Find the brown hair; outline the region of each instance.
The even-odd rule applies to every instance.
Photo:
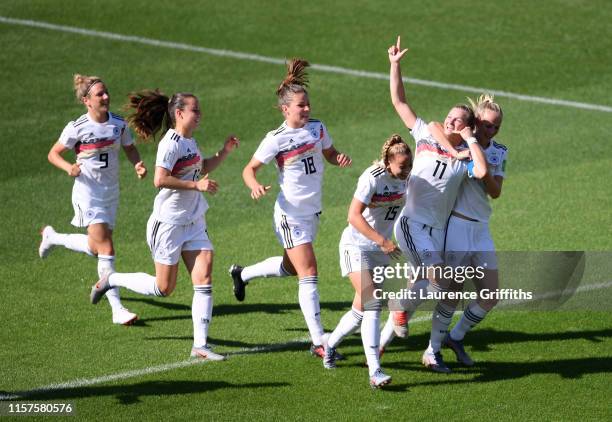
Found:
[[[287,74],[285,78],[281,83],[277,89],[278,103],[279,108],[283,105],[288,105],[291,101],[295,93],[307,93],[306,88],[308,84],[307,74],[304,70],[310,65],[306,60],[298,58],[292,58],[287,64]]]
[[[194,94],[188,93],[176,93],[170,98],[157,89],[130,93],[128,96],[128,103],[123,107],[127,110],[134,110],[132,114],[128,115],[126,119],[132,128],[140,138],[146,141],[153,136],[164,126],[164,130],[175,127],[175,110],[184,110],[187,98],[197,98]]]
[[[394,134],[386,140],[381,150],[381,155],[379,160],[374,163],[384,168],[388,168],[390,158],[394,157],[395,155],[400,154],[408,155],[412,158],[412,152],[408,144],[406,144],[402,137],[398,134]]]
[[[503,113],[502,109],[496,101],[495,103],[493,94],[484,93],[475,100],[470,99],[472,98],[467,98],[474,110],[475,115],[479,118],[481,118],[486,110],[491,110],[499,113],[503,119]]]
[[[90,76],[78,74],[73,74],[73,86],[77,100],[82,102],[82,98],[88,96],[91,89],[95,84],[100,83],[105,83],[99,77],[95,76]]]

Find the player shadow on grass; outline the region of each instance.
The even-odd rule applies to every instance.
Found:
[[[281,315],[291,312],[301,312],[300,307],[298,303],[285,303],[281,304],[263,303],[248,303],[246,304],[223,304],[215,305],[213,309],[213,317],[216,318],[236,314],[254,313],[277,314]],[[191,306],[183,304],[144,298],[121,298],[125,302],[138,302],[145,303],[149,305],[171,310],[176,310],[187,311],[190,313],[182,314],[171,314],[164,316],[146,318],[146,312],[139,314],[142,317],[133,325],[140,326],[146,326],[148,322],[179,320],[186,319],[191,320]],[[336,311],[342,311],[350,308],[352,302],[321,302],[320,306],[321,310]]]
[[[114,396],[120,404],[128,405],[140,402],[142,397],[151,396],[165,396],[182,395],[214,391],[222,389],[252,389],[285,387],[292,385],[286,382],[250,383],[241,384],[222,381],[150,381],[126,385],[98,386],[66,388],[48,391],[31,392],[23,393],[22,399],[35,400],[66,400],[106,396]],[[1,392],[1,394],[11,394],[20,395],[20,393]]]

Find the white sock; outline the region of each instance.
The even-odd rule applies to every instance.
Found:
[[[343,316],[337,326],[331,334],[328,339],[328,346],[336,348],[343,338],[352,333],[360,326],[364,315],[361,311],[357,310],[354,307]]]
[[[271,277],[285,277],[290,275],[284,268],[282,264],[283,258],[282,256],[275,256],[253,265],[249,266],[243,268],[241,275],[242,280],[246,283],[253,278],[262,277],[266,278]]]
[[[90,256],[94,256],[93,252],[90,249],[88,243],[88,236],[83,234],[68,234],[56,233],[49,237],[49,241],[54,245],[58,245],[63,246],[68,249],[78,252],[84,253]]]
[[[380,340],[379,322],[381,311],[379,310],[365,310],[363,314],[363,319],[361,327],[361,336],[370,376],[372,376],[376,370],[380,368],[379,356]]]
[[[115,271],[114,265],[115,257],[111,255],[106,255],[98,254],[98,264],[97,268],[98,272],[98,276],[101,278],[106,272],[111,273]],[[107,291],[105,295],[113,311],[116,310],[123,309],[120,299],[119,289],[120,288],[116,287]]]
[[[432,315],[432,326],[430,336],[430,344],[431,350],[435,353],[440,351],[442,342],[447,334],[449,326],[451,322],[455,308],[439,302],[436,307]]]
[[[455,326],[450,333],[451,338],[458,341],[463,340],[465,334],[484,319],[488,312],[481,307],[474,301],[468,305],[459,321]]]
[[[322,344],[322,340],[321,338],[324,332],[320,319],[320,309],[319,296],[317,288],[318,276],[308,276],[299,280],[299,286],[298,294],[300,307],[304,316],[310,335],[312,341],[314,345],[318,346]]]
[[[380,337],[380,348],[386,348],[391,342],[395,338],[394,325],[393,318],[391,313],[390,313],[387,321],[381,332]]]
[[[212,310],[213,306],[212,293],[212,285],[194,285],[193,287],[194,291],[192,303],[192,315],[194,334],[194,347],[202,347],[206,345],[209,326],[212,318]]]
[[[156,278],[146,273],[112,273],[109,277],[109,284],[113,287],[123,287],[140,294],[152,296],[165,296],[159,290],[156,283]]]

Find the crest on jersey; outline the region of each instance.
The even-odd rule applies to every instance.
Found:
[[[116,126],[113,130],[113,133],[115,136],[119,134],[119,130]]]

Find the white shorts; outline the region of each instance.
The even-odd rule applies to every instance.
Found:
[[[385,267],[389,265],[390,260],[389,256],[384,253],[380,250],[376,251],[365,251],[353,245],[345,245],[341,243],[339,246],[340,260],[340,265],[342,277],[344,277],[353,272],[359,272],[365,270],[372,270],[376,267]]]
[[[497,269],[497,258],[495,252],[495,247],[489,229],[488,223],[471,221],[455,216],[451,216],[448,224],[445,245],[445,260],[446,264],[453,267],[470,265],[475,266],[480,266],[492,270]]]
[[[212,244],[208,236],[205,219],[203,218],[186,225],[177,225],[165,223],[156,220],[152,215],[147,222],[147,239],[153,258],[155,262],[167,265],[174,265],[179,262],[182,250],[183,251],[213,250]]]
[[[278,240],[284,249],[290,249],[297,246],[308,243],[313,243],[316,237],[319,225],[319,217],[321,213],[316,213],[309,217],[302,217],[296,218],[283,214],[282,211],[275,207],[274,216],[274,228]]]
[[[442,264],[443,260],[442,251],[443,253],[445,231],[412,220],[405,216],[401,216],[396,222],[394,226],[394,234],[403,253],[407,260],[414,266],[430,266]]]
[[[78,227],[87,227],[90,225],[104,223],[108,224],[110,229],[114,229],[116,218],[116,213],[118,206],[118,200],[111,202],[103,206],[97,206],[85,201],[79,201],[73,200],[74,216],[71,222],[72,225]]]

